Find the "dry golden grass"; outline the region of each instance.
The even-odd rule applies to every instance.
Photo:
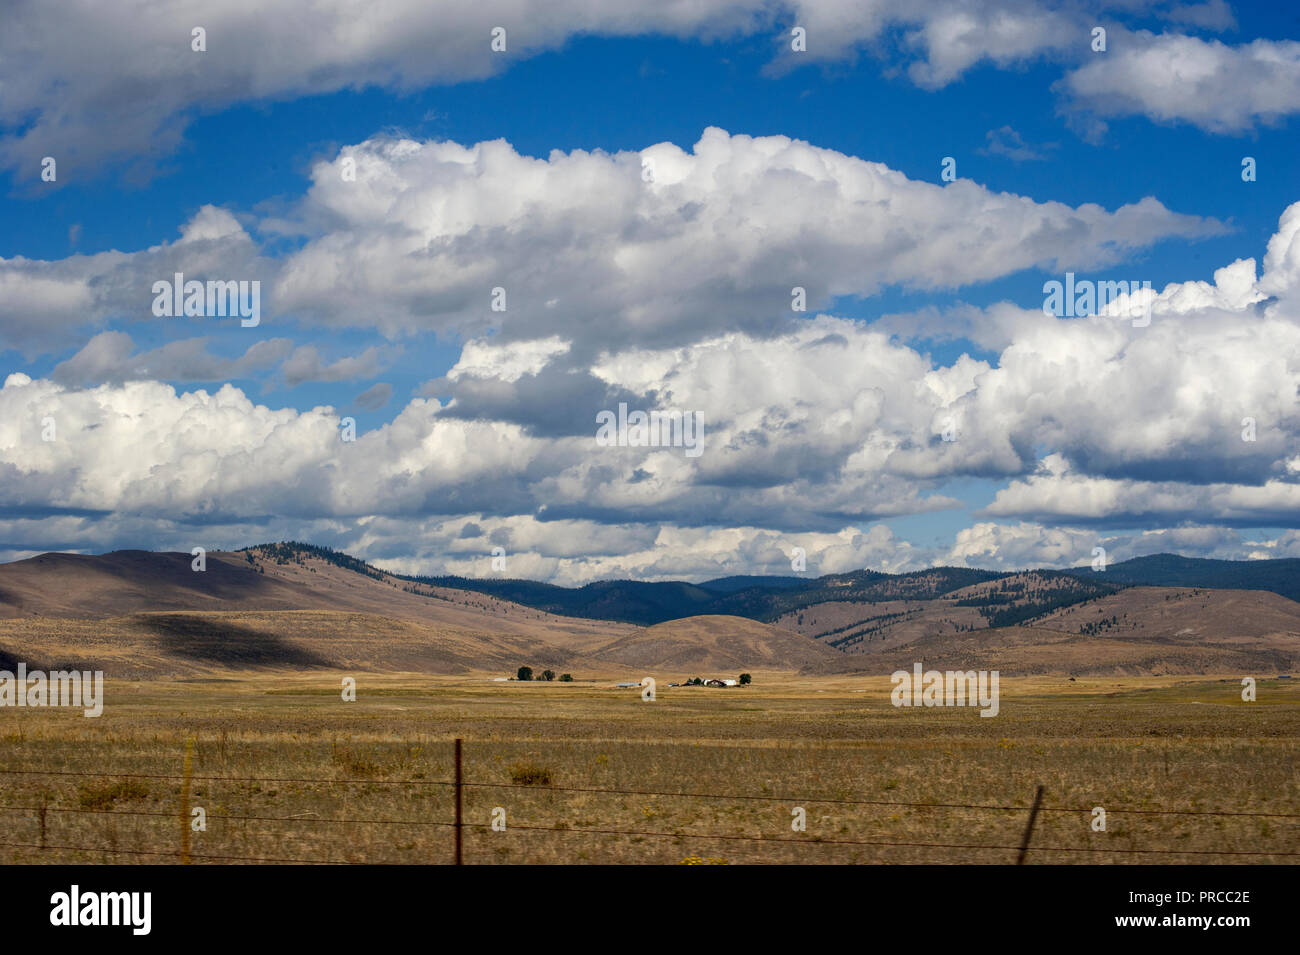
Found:
[[[95,620],[53,617],[0,620],[0,660],[24,660],[34,669],[102,669],[107,676],[122,679],[192,679],[242,667],[293,674],[311,668],[455,675],[489,671],[502,675],[515,673],[520,664],[566,672],[619,670],[636,679],[646,667],[707,674],[714,669],[731,675],[758,667],[840,673],[851,664],[846,656],[792,632],[740,617],[696,616],[644,629],[595,621],[578,621],[549,629],[532,621],[518,632],[499,628],[462,630],[403,617],[324,610],[235,611],[231,612],[176,611],[140,613]],[[577,642],[589,645],[581,652],[568,647]],[[574,635],[584,626],[590,633]]]
[[[1031,863],[1297,862],[1300,851],[1300,693],[1290,681],[1261,681],[1258,703],[1242,703],[1236,679],[1131,678],[1003,680],[1001,714],[989,720],[968,709],[894,709],[884,678],[810,677],[757,673],[754,687],[730,690],[660,687],[655,703],[602,683],[496,684],[484,679],[411,675],[359,676],[359,701],[343,703],[337,673],[292,675],[241,674],[189,682],[109,683],[104,716],[96,720],[62,710],[0,710],[0,769],[67,773],[73,775],[0,774],[0,843],[45,844],[47,849],[0,847],[0,863],[176,862],[180,844],[179,794],[186,736],[196,737],[191,803],[208,811],[208,831],[193,834],[194,861],[232,861],[225,857],[377,863],[446,863],[452,858],[452,739],[465,739],[465,854],[467,863],[1007,863],[1015,850],[922,845],[1017,846],[1036,784],[1047,790],[1033,845],[1110,851],[1034,851]],[[1143,815],[1121,809],[1290,813],[1286,816]],[[1088,810],[1099,805],[1110,811],[1108,832],[1092,832]],[[792,809],[807,810],[807,832],[791,831]],[[972,804],[1010,809],[926,808],[915,803]],[[489,828],[495,807],[506,810],[506,832]],[[703,798],[651,792],[759,796],[766,799]],[[1206,855],[1214,849],[1265,855]],[[1163,849],[1149,856],[1115,850]]]

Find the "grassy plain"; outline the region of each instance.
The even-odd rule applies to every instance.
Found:
[[[485,677],[359,675],[357,702],[342,701],[339,673],[238,672],[187,681],[108,682],[104,716],[90,720],[71,710],[0,708],[0,863],[179,862],[185,739],[193,737],[191,805],[207,811],[207,830],[190,835],[194,864],[245,860],[444,864],[453,857],[452,739],[464,738],[464,847],[466,863],[1005,863],[1014,861],[1036,785],[1046,787],[1029,863],[1300,862],[1300,691],[1292,680],[1261,680],[1256,703],[1244,703],[1237,677],[1066,678],[1049,676],[1002,680],[1001,714],[983,719],[975,709],[895,709],[886,678],[755,673],[755,685],[742,689],[668,688],[662,679],[653,704],[608,679],[566,684],[495,683]],[[1090,828],[1096,805],[1108,810],[1106,832]],[[806,832],[792,831],[794,808],[806,809]],[[506,831],[489,828],[496,807],[505,810]]]

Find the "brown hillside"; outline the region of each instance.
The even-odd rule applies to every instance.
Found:
[[[23,659],[32,664],[88,666],[129,677],[189,675],[226,669],[320,668],[458,673],[476,670],[510,675],[519,665],[609,672],[631,667],[693,667],[701,671],[759,669],[829,671],[842,662],[844,655],[787,630],[736,617],[695,617],[644,629],[625,624],[556,616],[477,593],[412,584],[383,574],[373,577],[312,557],[279,562],[258,551],[251,554],[208,553],[206,572],[194,572],[189,555],[118,552],[97,557],[52,554],[0,566],[0,661]]]
[[[917,661],[934,668],[997,669],[1008,675],[1044,674],[1144,676],[1229,673],[1260,677],[1294,670],[1300,665],[1300,637],[1274,636],[1252,640],[1239,638],[1157,637],[1141,634],[1088,636],[1035,627],[1011,627],[921,639],[904,648],[854,660],[865,672],[887,673],[899,668],[908,669]]]
[[[978,628],[987,625],[975,607],[957,607],[954,601],[943,598],[923,601],[901,600],[870,602],[822,602],[785,614],[775,622],[779,626],[794,630],[846,654],[873,654],[899,648],[929,635],[957,632],[957,626]]]
[[[779,627],[733,616],[697,616],[649,627],[556,616],[480,594],[413,584],[380,573],[372,577],[311,556],[278,560],[268,553],[209,553],[206,573],[192,572],[190,555],[126,551],[95,557],[55,553],[0,566],[0,668],[22,659],[33,666],[72,663],[134,677],[192,674],[229,669],[270,668],[512,673],[519,665],[591,673],[645,669],[662,676],[725,675],[751,670],[888,672],[915,662],[1020,673],[1126,674],[1239,673],[1263,675],[1300,668],[1300,604],[1268,592],[1136,587],[1078,604],[1018,627],[968,630],[983,623],[976,608],[956,607],[953,599],[818,604],[781,618]]]
[[[744,670],[838,672],[848,665],[844,656],[790,632],[740,618],[720,616],[689,618],[623,635],[594,653],[580,653],[539,636],[497,631],[463,631],[411,620],[358,613],[313,610],[307,611],[185,612],[142,613],[93,620],[84,618],[19,618],[0,621],[0,662],[23,660],[33,669],[99,669],[112,679],[149,679],[197,676],[231,670],[287,670],[331,669],[356,672],[421,672],[447,674],[482,672],[511,676],[520,665],[584,674],[622,672],[633,669],[692,671],[681,675],[735,675]]]
[[[791,631],[743,618],[724,615],[704,615],[658,624],[614,641],[593,655],[599,660],[646,668],[676,668],[686,677],[752,669],[803,671],[817,673],[842,672],[848,663],[843,655]]]
[[[98,619],[34,618],[0,621],[0,662],[23,660],[33,669],[102,669],[109,679],[149,679],[195,676],[229,670],[284,670],[333,669],[356,672],[404,671],[449,674],[485,671],[508,675],[521,665],[558,668],[575,663],[576,654],[537,638],[517,634],[459,631],[409,620],[367,614],[318,611],[255,611],[232,613],[164,612]]]
[[[1274,593],[1262,591],[1183,588],[1135,587],[1058,611],[1034,622],[1037,627],[1076,633],[1091,632],[1123,638],[1138,635],[1149,638],[1187,642],[1240,643],[1253,645],[1261,641],[1281,641],[1282,647],[1300,639],[1300,604]]]
[[[205,572],[194,572],[189,554],[121,551],[98,556],[52,553],[0,566],[0,618],[52,617],[94,620],[167,611],[217,613],[299,610],[357,613],[395,618],[459,631],[505,633],[539,639],[572,650],[596,647],[635,630],[631,625],[556,616],[473,592],[421,587],[418,594],[405,591],[409,584],[384,575],[379,580],[314,558],[286,564],[243,554],[209,552]]]

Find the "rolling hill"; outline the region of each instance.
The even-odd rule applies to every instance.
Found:
[[[255,611],[308,610],[361,613],[415,621],[453,630],[505,632],[534,635],[545,631],[555,642],[574,647],[593,646],[632,629],[625,625],[559,617],[476,593],[415,586],[358,562],[354,568],[301,552],[295,560],[269,550],[252,549],[236,553],[209,552],[205,572],[193,572],[189,554],[122,551],[99,556],[48,554],[0,566],[0,619],[32,617],[95,619],[169,611],[227,613]]]
[[[0,659],[24,660],[30,669],[102,669],[110,679],[193,678],[225,671],[330,669],[348,672],[513,673],[520,664],[561,669],[580,662],[581,655],[544,640],[517,633],[458,630],[402,618],[324,610],[277,610],[273,611],[140,613],[99,619],[46,617],[0,621]]]
[[[1001,575],[965,586],[944,590],[929,599],[902,599],[821,602],[782,614],[775,623],[805,634],[849,654],[868,654],[901,647],[925,636],[1019,625],[1034,621],[1062,607],[1078,605],[1115,592],[1116,585],[1054,571],[1030,571],[1014,574]]]
[[[760,670],[876,673],[916,661],[1012,670],[1090,673],[1277,672],[1300,664],[1300,604],[1282,595],[1293,561],[1203,562],[1168,556],[1112,565],[1104,574],[1067,570],[1001,573],[947,567],[890,576],[870,570],[811,579],[734,577],[703,583],[608,581],[573,589],[527,581],[401,576],[326,548],[284,542],[207,555],[206,571],[193,571],[190,555],[126,551],[102,555],[48,554],[0,566],[0,662],[76,663],[140,678],[252,667],[508,674],[520,665],[588,673],[644,671],[680,676]],[[1130,581],[1183,576],[1250,583],[1254,572],[1259,588],[1217,589],[1202,585],[1155,587]]]
[[[796,669],[806,673],[846,672],[852,663],[836,651],[791,631],[739,617],[705,615],[659,624],[618,639],[600,650],[597,656],[604,661],[646,668],[673,668],[683,671],[739,671],[747,668],[764,669]],[[700,674],[682,672],[687,677]]]
[[[124,551],[98,556],[48,554],[0,566],[0,663],[22,659],[33,668],[87,667],[125,678],[188,677],[219,670],[257,668],[512,674],[518,666],[621,674],[646,667],[683,667],[706,674],[754,669],[825,671],[842,656],[793,632],[738,618],[682,619],[648,630],[625,623],[557,615],[479,592],[460,590],[393,576],[349,557],[320,549],[276,545],[232,553],[209,552],[204,572],[193,571],[189,554]]]

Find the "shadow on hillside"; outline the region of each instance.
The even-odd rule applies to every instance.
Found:
[[[6,671],[11,674],[16,673],[19,662],[25,662],[29,671],[41,669],[40,665],[29,659],[20,658],[0,646],[0,671]]]
[[[139,618],[141,626],[157,635],[162,650],[191,660],[234,667],[257,666],[330,667],[330,661],[312,652],[296,647],[275,635],[228,623],[221,623],[188,614],[157,614]]]

